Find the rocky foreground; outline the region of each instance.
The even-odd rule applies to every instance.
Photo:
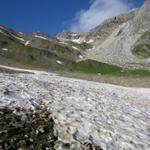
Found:
[[[38,73],[34,74],[12,74],[0,73],[0,145],[1,145],[0,149],[45,149],[50,150],[54,149],[59,150],[113,150],[146,150],[150,149],[150,89],[138,88],[130,88],[92,82],[60,77],[55,74],[42,74]]]

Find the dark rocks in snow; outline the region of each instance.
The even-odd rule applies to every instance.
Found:
[[[22,110],[18,110],[18,107],[15,111],[7,108],[2,108],[4,109],[0,109],[0,150],[13,150],[20,149],[40,150],[40,149],[45,150],[54,150],[54,144],[57,139],[54,135],[53,132],[53,127],[54,123],[48,112],[44,111],[38,110],[35,112],[26,112]],[[25,120],[22,120],[21,117],[18,112],[20,112],[23,111],[22,113],[27,116]],[[16,112],[18,113],[13,113]]]

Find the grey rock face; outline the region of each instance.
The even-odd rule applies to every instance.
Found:
[[[150,2],[146,1],[142,7],[130,13],[129,13],[119,17],[124,18],[128,18],[123,21],[118,23],[111,23],[111,19],[105,23],[103,27],[103,25],[96,28],[93,32],[99,31],[101,32],[94,36],[96,36],[100,38],[96,40],[94,44],[94,48],[87,52],[87,58],[91,58],[95,60],[100,61],[107,63],[110,63],[118,65],[125,67],[137,68],[141,68],[150,69],[150,58],[139,58],[132,53],[132,48],[133,50],[134,45],[138,40],[144,33],[146,31],[150,31],[150,13]],[[109,28],[105,31],[107,32],[103,32],[103,28],[107,29],[107,25]]]
[[[88,33],[87,32],[86,39],[88,40],[93,39],[94,41],[98,41],[97,40],[101,42],[101,43],[105,41],[104,40],[110,36],[114,30],[124,23],[128,22],[128,21],[133,19],[138,11],[138,9],[136,9],[128,13],[122,14],[118,16],[108,19],[105,21],[100,25],[93,29]]]
[[[127,150],[131,149],[133,150],[140,149],[142,150],[149,149],[150,133],[149,127],[150,119],[150,89],[122,87],[86,81],[71,79],[57,76],[53,74],[37,74],[33,75],[23,74],[0,74],[0,107],[3,108],[5,107],[13,109],[18,108],[28,111],[29,110],[36,111],[36,109],[46,109],[51,115],[54,121],[54,134],[57,138],[55,145],[56,150],[64,150],[68,149],[71,150],[75,149],[82,150],[86,143],[90,143],[99,146],[104,150]],[[42,128],[37,132],[43,132]]]

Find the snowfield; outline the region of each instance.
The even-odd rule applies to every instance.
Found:
[[[82,146],[85,142],[98,144],[104,150],[146,150],[150,149],[150,89],[142,88],[130,88],[106,84],[61,77],[55,74],[36,72],[36,74],[6,74],[0,73],[0,107],[14,108],[19,107],[23,108],[27,110],[31,109],[33,110],[37,107],[46,108],[50,111],[55,123],[55,134],[58,138],[55,146],[57,150],[65,150],[64,143],[69,143],[70,147],[69,150],[82,150]]]

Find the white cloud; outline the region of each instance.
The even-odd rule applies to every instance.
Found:
[[[71,24],[69,28],[70,31],[79,32],[84,32],[90,30],[92,28],[93,28],[101,23],[106,19],[110,18],[111,17],[119,14],[130,10],[131,9],[129,5],[126,0],[92,0],[91,6],[86,10],[80,10],[76,15]]]

